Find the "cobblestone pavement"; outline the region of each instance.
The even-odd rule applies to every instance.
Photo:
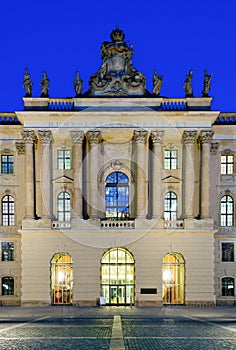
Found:
[[[118,349],[118,343],[120,350],[179,350],[215,350],[236,349],[236,307],[208,307],[202,308],[174,307],[152,308],[139,308],[105,307],[101,308],[73,307],[56,307],[34,308],[0,307],[0,350],[68,350],[113,350]],[[121,333],[122,341],[116,342],[115,336],[112,330],[115,318],[121,325]]]

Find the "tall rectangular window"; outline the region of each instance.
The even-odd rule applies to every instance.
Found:
[[[164,153],[164,169],[177,169],[177,150],[165,150]]]
[[[60,150],[58,151],[57,152],[57,168],[60,169],[71,169],[71,154],[70,150]]]
[[[233,174],[234,169],[234,156],[232,155],[222,155],[221,158],[221,173],[222,175],[227,174]]]
[[[221,245],[221,258],[222,262],[234,262],[234,243],[230,242],[222,242]]]
[[[14,243],[12,242],[2,242],[1,245],[2,257],[2,261],[14,261]]]
[[[13,155],[2,155],[1,158],[1,173],[4,174],[12,174],[14,170],[14,159]]]

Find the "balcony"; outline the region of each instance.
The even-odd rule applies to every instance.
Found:
[[[71,229],[71,222],[69,221],[52,221],[52,225],[51,228],[54,229],[60,230],[61,229]]]
[[[184,229],[184,221],[182,220],[172,221],[164,220],[164,228],[167,229]]]
[[[101,219],[101,229],[134,229],[135,227],[135,220],[133,219],[124,220],[106,219]]]

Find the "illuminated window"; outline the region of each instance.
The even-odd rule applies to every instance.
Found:
[[[134,304],[134,261],[133,257],[130,252],[123,248],[112,248],[107,252],[103,255],[101,263],[101,282],[102,296],[106,299],[106,304],[115,305],[127,305]]]
[[[233,174],[234,168],[234,156],[232,155],[222,155],[221,158],[221,174]]]
[[[177,253],[170,253],[165,256],[163,260],[162,271],[162,295],[164,304],[184,304],[184,291],[185,267],[185,263],[184,259],[182,255]]]
[[[13,226],[14,224],[14,199],[12,196],[8,195],[7,195],[2,198],[2,225],[5,226]]]
[[[220,222],[221,226],[233,226],[233,225],[234,205],[232,196],[226,195],[227,196],[223,196],[221,200],[220,211],[220,217],[221,215]]]
[[[173,192],[168,192],[165,197],[164,204],[164,220],[169,221],[176,221],[177,217],[177,195]]]
[[[14,261],[14,243],[10,242],[3,242],[1,243],[2,257],[2,261]]]
[[[1,173],[4,174],[12,174],[14,170],[14,159],[13,155],[2,155],[1,158]]]
[[[51,276],[52,304],[71,304],[73,300],[73,261],[69,254],[62,253],[58,253],[54,255],[54,256],[51,262]]]
[[[164,153],[164,169],[177,169],[177,150],[165,150]]]
[[[58,196],[57,205],[58,221],[70,221],[71,217],[71,210],[70,201],[70,197],[69,193],[65,192],[61,192]]]
[[[129,182],[128,178],[124,173],[118,172],[114,172],[107,176],[106,181],[106,190],[105,188],[106,196],[106,217],[110,218],[123,219],[129,217]]]
[[[14,295],[14,278],[12,277],[7,276],[2,278],[2,295]]]
[[[71,152],[68,150],[60,150],[58,151],[57,152],[57,168],[60,169],[71,169]]]
[[[230,277],[226,277],[222,278],[221,282],[222,292],[222,296],[234,296],[234,278]]]
[[[234,243],[230,242],[222,242],[221,245],[221,254],[222,262],[234,262]]]

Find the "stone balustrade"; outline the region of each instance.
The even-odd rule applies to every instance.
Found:
[[[135,220],[101,220],[101,229],[134,229],[135,227]]]

